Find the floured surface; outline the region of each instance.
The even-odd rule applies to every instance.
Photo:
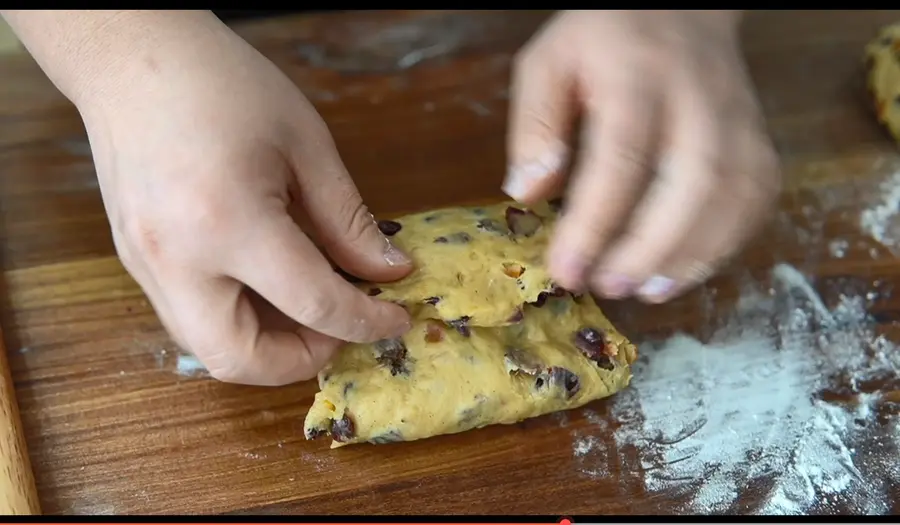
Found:
[[[886,513],[889,484],[900,482],[900,467],[897,463],[897,421],[877,422],[877,410],[894,395],[866,391],[865,382],[896,372],[898,354],[886,339],[876,337],[866,325],[865,304],[860,297],[844,297],[837,307],[829,311],[795,268],[783,265],[774,268],[772,291],[746,291],[733,318],[705,345],[687,335],[678,335],[645,349],[646,358],[635,367],[634,389],[623,393],[614,406],[614,413],[623,423],[615,432],[617,447],[637,446],[648,490],[661,491],[691,486],[695,491],[688,508],[695,512],[746,512],[799,514],[814,510],[829,512],[829,502],[839,500],[857,513]],[[761,486],[757,508],[742,508],[738,499],[747,486]],[[858,457],[855,452],[861,446],[874,447],[876,457]],[[828,395],[837,376],[845,383],[838,395]]]
[[[820,514],[841,513],[888,514],[896,511],[894,498],[900,488],[900,430],[896,414],[900,411],[900,357],[896,345],[895,322],[886,322],[876,308],[891,300],[891,284],[884,279],[809,277],[827,272],[828,264],[854,254],[870,260],[874,272],[878,264],[894,264],[896,216],[897,157],[887,156],[859,164],[858,178],[851,186],[809,182],[808,188],[794,190],[799,216],[781,216],[776,235],[791,239],[804,256],[794,264],[776,262],[766,275],[744,276],[738,300],[702,326],[703,342],[683,332],[655,342],[638,340],[641,352],[630,388],[609,401],[610,417],[572,432],[572,453],[577,474],[600,481],[617,475],[624,487],[636,483],[650,495],[666,495],[667,506],[658,512],[750,514]],[[836,232],[829,227],[836,218],[858,227],[858,233]],[[826,182],[828,169],[847,169],[839,164],[809,174]],[[708,287],[699,294],[713,298],[717,289]]]
[[[900,165],[897,170],[878,185],[878,198],[860,214],[859,223],[861,230],[873,239],[896,255],[900,249],[900,220],[897,216],[900,211]]]

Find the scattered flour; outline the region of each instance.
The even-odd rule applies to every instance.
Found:
[[[861,230],[896,255],[900,254],[900,220],[897,216],[900,211],[900,171],[896,171],[892,176],[886,178],[880,185],[880,201],[862,212],[860,216],[860,226]]]
[[[333,455],[326,454],[326,455],[315,454],[313,453],[301,452],[300,456],[303,463],[312,467],[317,473],[325,472],[336,468],[336,463]]]
[[[746,289],[739,303],[706,345],[687,335],[676,335],[663,342],[642,344],[631,387],[613,399],[613,419],[618,422],[611,441],[600,436],[610,432],[594,431],[595,436],[576,435],[572,453],[583,475],[608,476],[610,458],[619,462],[620,477],[637,477],[649,493],[665,493],[686,504],[666,511],[704,513],[802,514],[815,512],[880,514],[891,512],[888,496],[900,485],[899,433],[896,418],[879,415],[896,400],[868,385],[896,378],[900,357],[890,341],[875,334],[866,311],[866,297],[844,294],[831,310],[797,270],[781,263],[772,270],[772,289]],[[637,451],[638,462],[628,465],[629,451]]]
[[[577,457],[583,457],[591,451],[595,449],[599,443],[599,438],[592,436],[586,436],[578,439],[575,443],[573,450],[574,455]]]
[[[829,251],[832,257],[840,259],[845,257],[847,252],[849,248],[849,242],[845,239],[835,239],[829,243]]]
[[[185,354],[180,354],[177,356],[176,373],[179,375],[191,377],[196,376],[202,376],[209,375],[204,365],[194,356]]]
[[[600,437],[590,435],[577,438],[573,444],[573,454],[576,460],[579,464],[579,471],[583,474],[590,477],[609,477],[608,462],[608,455],[605,447]]]

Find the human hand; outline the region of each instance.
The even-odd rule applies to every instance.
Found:
[[[579,114],[584,118],[580,151],[565,193],[565,207],[547,255],[550,274],[562,287],[576,290],[587,286],[608,299],[635,295],[649,302],[664,302],[708,278],[758,230],[777,197],[781,185],[777,155],[771,143],[739,50],[737,12],[709,11],[571,11],[559,13],[519,54],[514,66],[508,147],[511,168],[503,187],[512,198],[528,203],[555,195],[564,182],[562,173],[570,155],[567,140]]]
[[[312,241],[316,240],[339,266],[358,277],[382,281],[398,279],[411,270],[410,261],[379,232],[342,163],[324,122],[291,81],[263,56],[211,16],[196,20],[191,34],[131,57],[127,72],[85,91],[79,106],[86,125],[115,245],[126,268],[143,288],[161,320],[178,343],[193,352],[215,378],[230,382],[277,386],[315,376],[342,341],[367,342],[400,335],[409,329],[409,317],[402,307],[367,296],[338,275]],[[251,303],[246,285],[295,322],[288,331],[267,327]]]

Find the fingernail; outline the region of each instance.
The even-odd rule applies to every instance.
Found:
[[[522,200],[528,195],[529,191],[535,183],[557,172],[562,168],[567,156],[568,149],[562,142],[554,144],[545,152],[534,158],[510,167],[502,187],[503,192],[516,200]]]
[[[384,237],[385,242],[384,259],[389,266],[402,266],[411,264],[412,262],[411,258],[404,252],[398,248],[386,237]]]
[[[600,286],[602,294],[607,298],[614,299],[623,298],[630,295],[638,283],[633,279],[624,275],[612,273],[604,273],[600,278]]]
[[[674,288],[675,284],[675,280],[659,275],[655,275],[646,281],[637,291],[638,295],[649,300],[656,301],[664,300],[670,294]]]

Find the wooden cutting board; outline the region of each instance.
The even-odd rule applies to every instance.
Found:
[[[32,515],[40,513],[38,498],[27,451],[12,380],[6,355],[6,350],[4,346],[0,351],[0,515]]]
[[[679,408],[702,383],[683,376],[669,386],[646,387],[650,374],[642,372],[630,394],[564,414],[412,443],[328,450],[328,444],[303,440],[302,421],[317,389],[314,382],[273,389],[224,385],[204,377],[167,338],[145,298],[117,261],[79,115],[26,56],[0,56],[0,317],[43,511],[50,514],[205,513],[395,514],[502,513],[691,513],[699,496],[718,502],[733,497],[719,512],[754,512],[778,495],[786,479],[761,476],[751,483],[739,472],[693,469],[688,477],[667,472],[686,463],[669,452],[659,455],[639,439],[657,437],[652,426],[639,426],[652,414],[643,403],[664,388],[672,388],[672,407]],[[356,183],[376,216],[501,197],[509,72],[512,55],[546,17],[540,12],[356,12],[245,23],[236,30],[286,72],[321,112]],[[862,84],[861,50],[880,25],[900,19],[897,11],[761,11],[748,14],[742,42],[773,138],[785,158],[786,189],[773,222],[803,226],[787,234],[768,231],[722,276],[682,300],[656,308],[625,301],[604,305],[614,323],[640,343],[681,330],[701,338],[718,316],[729,313],[747,282],[763,283],[777,261],[803,271],[830,309],[843,291],[867,301],[869,288],[900,282],[900,265],[891,251],[860,226],[861,214],[875,206],[874,219],[897,210],[877,205],[892,192],[881,190],[900,156],[872,117]],[[880,400],[857,430],[886,432],[856,447],[859,474],[884,504],[871,512],[900,512],[900,497],[876,475],[873,460],[892,456],[891,398],[900,387],[888,376],[861,382],[868,400]],[[876,331],[899,342],[900,295],[879,292],[868,306]],[[805,512],[864,513],[836,491]],[[695,436],[667,446],[689,453],[696,435],[708,434],[715,419],[701,413]],[[706,445],[745,439],[721,412],[722,435]],[[856,402],[852,389],[833,390],[826,399]],[[662,403],[655,414],[684,416]],[[799,383],[771,380],[773,391]],[[655,485],[647,480],[662,473],[672,479]],[[850,473],[846,493],[859,494]],[[621,410],[628,399],[644,409]],[[704,487],[709,478],[733,484]],[[771,363],[761,362],[759,374],[772,371]],[[780,427],[794,427],[786,413]],[[753,466],[767,458],[750,455]],[[807,436],[822,434],[813,425]],[[648,343],[641,354],[654,355]]]

